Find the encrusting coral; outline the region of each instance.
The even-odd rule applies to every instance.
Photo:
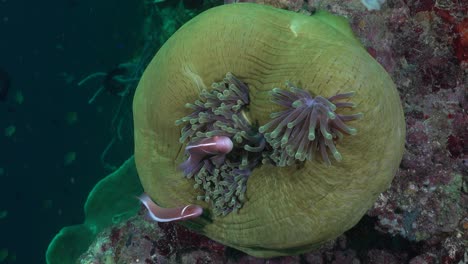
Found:
[[[335,238],[356,224],[372,205],[379,193],[386,189],[397,169],[402,156],[405,136],[405,124],[399,96],[391,79],[385,71],[366,51],[355,38],[345,19],[321,12],[308,16],[260,5],[241,3],[213,8],[199,15],[180,28],[157,53],[143,75],[136,91],[133,104],[135,129],[135,159],[140,179],[145,191],[159,207],[172,208],[193,204],[201,206],[204,212],[200,217],[180,223],[210,238],[254,256],[263,257],[298,254],[309,250]],[[342,158],[340,162],[332,161],[330,167],[324,158],[301,161],[303,154],[299,153],[299,161],[284,167],[269,161],[262,153],[272,153],[268,137],[259,132],[259,128],[273,121],[270,115],[287,109],[271,101],[273,88],[287,89],[283,85],[288,81],[298,87],[313,98],[327,105],[328,129]],[[233,147],[229,153],[216,153],[219,159],[203,158],[203,166],[192,179],[187,179],[179,167],[187,158],[184,149],[215,136],[224,136],[231,139]],[[206,161],[213,164],[223,159],[224,154],[226,159],[220,165],[219,173],[226,172],[237,181],[247,178],[245,193],[234,191],[233,196],[244,200],[241,208],[235,213],[223,213],[239,206],[215,197],[223,182],[212,178],[217,172],[201,175]],[[241,89],[248,88],[247,96],[230,89],[236,79],[246,85],[235,86]],[[331,119],[332,115],[340,116],[345,126],[337,130]],[[173,125],[176,119],[179,123],[196,128],[180,133],[181,126]],[[206,190],[202,187],[203,179],[218,183],[216,189],[211,182]],[[314,133],[316,138],[326,135],[318,126]],[[359,133],[339,139],[338,131],[343,134],[354,134],[353,127]],[[215,106],[210,104],[214,95],[220,104]],[[235,79],[223,80],[229,71]],[[334,154],[333,147],[327,144],[327,153]],[[228,108],[237,114],[224,116]],[[220,207],[213,206],[212,199],[221,202]],[[300,103],[293,103],[292,107],[306,107]],[[221,115],[211,115],[218,107]],[[326,100],[335,105],[333,115],[329,110],[334,109]],[[350,108],[350,99],[357,107]],[[364,117],[354,120],[360,112]],[[351,92],[355,92],[352,98],[347,99]],[[232,168],[220,167],[238,164]],[[207,192],[211,201],[206,202]],[[235,102],[229,99],[234,94]],[[284,136],[282,131],[277,137]]]

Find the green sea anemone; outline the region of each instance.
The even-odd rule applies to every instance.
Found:
[[[258,257],[271,257],[305,252],[335,238],[356,224],[372,205],[378,195],[388,187],[401,161],[405,136],[405,124],[400,100],[394,84],[388,74],[366,51],[355,37],[345,19],[322,12],[309,16],[261,5],[242,3],[216,7],[199,15],[184,25],[163,45],[145,71],[136,91],[133,104],[135,140],[135,159],[140,179],[146,193],[159,207],[178,208],[192,204],[203,207],[202,216],[181,223],[215,240]],[[213,152],[198,147],[205,143],[217,145]],[[186,162],[192,153],[195,162]],[[224,195],[225,191],[232,192],[232,196]],[[185,168],[196,168],[193,173]]]

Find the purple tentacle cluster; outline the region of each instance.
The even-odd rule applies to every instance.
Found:
[[[275,88],[271,91],[272,101],[286,108],[285,110],[271,114],[273,120],[259,128],[259,132],[264,134],[266,141],[272,146],[273,152],[267,156],[278,166],[292,165],[296,160],[303,161],[313,159],[316,152],[319,152],[324,162],[329,165],[331,164],[328,154],[329,151],[337,161],[341,161],[342,157],[336,148],[335,141],[343,137],[343,134],[355,135],[357,130],[345,124],[345,122],[358,119],[362,117],[361,113],[349,115],[337,114],[335,111],[339,108],[354,108],[355,106],[352,102],[342,101],[353,96],[354,92],[338,94],[328,98],[320,96],[314,97],[307,92],[288,83],[289,91]]]
[[[195,164],[184,162],[183,170],[186,177],[196,179],[194,187],[202,189],[206,194],[196,197],[201,200],[211,201],[214,213],[218,215],[225,215],[242,207],[245,198],[246,182],[254,167],[261,163],[262,155],[266,143],[264,138],[255,127],[251,125],[245,116],[245,108],[249,103],[249,91],[247,85],[228,72],[222,82],[212,84],[212,91],[203,90],[200,95],[200,99],[185,106],[193,110],[191,114],[176,121],[176,125],[185,124],[181,132],[180,143],[189,142],[185,153],[190,154],[188,150],[192,149],[211,138],[218,136],[231,138],[233,142],[233,149],[227,154],[218,155],[207,150],[199,152],[205,157],[196,158],[190,155],[189,159],[202,161]],[[192,151],[191,155],[199,155]]]

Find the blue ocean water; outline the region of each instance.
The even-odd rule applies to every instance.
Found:
[[[112,121],[122,97],[104,92],[90,105],[88,101],[99,87],[101,79],[91,80],[85,85],[77,86],[78,81],[91,73],[110,70],[120,63],[130,59],[142,44],[139,36],[143,21],[143,7],[130,1],[119,0],[113,1],[70,0],[56,1],[0,0],[0,68],[10,76],[11,82],[6,99],[0,103],[0,263],[44,263],[44,255],[48,244],[61,227],[83,222],[83,203],[93,185],[110,171],[103,166],[100,156],[114,135]],[[117,164],[129,157],[134,149],[130,137],[128,141],[122,140],[112,146],[112,154],[106,157],[108,162]]]
[[[131,101],[134,85],[132,78],[137,78],[160,45],[183,23],[201,10],[197,9],[200,3],[221,4],[221,0],[194,0],[110,1],[72,0],[41,2],[21,0],[0,0],[0,259],[0,263],[44,263],[47,246],[56,233],[63,227],[83,223],[83,204],[94,185],[133,153],[133,142],[131,112]],[[439,5],[438,13],[433,10],[434,1],[387,1],[386,7],[399,15],[401,5],[418,14],[415,18],[392,16],[394,24],[388,23],[399,40],[394,43],[398,61],[410,74],[414,65],[428,65],[426,59],[433,65],[409,79],[397,75],[399,89],[407,92],[413,89],[412,83],[422,91],[431,88],[434,94],[442,87],[462,90],[462,84],[456,84],[459,66],[454,56],[465,57],[463,51],[453,49],[451,40],[460,41],[453,29],[458,27],[442,26],[450,16]],[[375,217],[365,216],[357,226],[348,232],[348,244],[363,260],[389,256],[378,250],[384,249],[403,259],[416,259],[425,250],[423,244],[373,230],[377,224]],[[440,58],[431,60],[428,54],[413,52],[409,39],[431,54],[437,44],[444,48]],[[390,55],[369,46],[369,53],[391,69],[395,66]],[[407,231],[416,228],[416,212],[409,214],[397,208],[395,215],[404,214],[403,226]],[[436,96],[450,101],[450,106],[459,112],[463,105],[466,116],[466,96],[453,104],[456,93],[446,97],[442,92]],[[442,244],[452,252],[458,252],[450,260],[462,259],[461,247],[455,239],[451,243]],[[124,63],[136,71],[132,74],[106,82],[107,78],[120,74]],[[461,160],[461,141],[446,153],[459,153],[449,158],[455,164]],[[413,107],[409,113],[423,125],[429,117]],[[444,234],[450,231],[452,237],[460,238],[453,230],[458,229],[456,225],[447,229],[440,227],[434,233]],[[175,20],[164,20],[182,6],[192,10],[187,14],[181,11]],[[147,16],[152,12],[164,15],[148,23]],[[403,43],[412,49],[407,55],[396,46]],[[419,25],[429,25],[423,29],[430,32],[413,39],[414,33],[423,32]],[[440,33],[447,38],[436,39],[436,44],[426,40]],[[419,225],[423,231],[432,231],[429,225]],[[428,10],[439,16],[438,20],[432,20]],[[427,253],[437,248],[433,243]],[[437,249],[438,255],[444,256],[444,251]],[[400,32],[399,26],[410,24]],[[412,33],[398,35],[406,29]],[[435,66],[445,61],[444,68]],[[355,25],[367,28],[364,22]],[[122,89],[118,84],[130,84]],[[425,82],[434,81],[433,87]],[[451,112],[446,117],[455,118]],[[360,1],[378,3],[384,1]],[[429,18],[434,25],[426,23]],[[334,6],[323,6],[333,10]],[[339,247],[337,257],[342,253]]]

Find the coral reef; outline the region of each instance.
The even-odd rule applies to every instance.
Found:
[[[250,264],[283,264],[372,263],[399,264],[404,263],[418,264],[429,263],[455,263],[459,264],[468,262],[468,253],[460,255],[466,247],[459,240],[449,237],[443,239],[441,243],[430,247],[418,247],[399,237],[393,237],[381,234],[369,228],[374,222],[366,216],[360,224],[345,234],[315,250],[301,255],[261,259],[253,257],[209,239],[175,223],[156,223],[144,216],[144,209],[140,214],[124,223],[119,224],[102,232],[84,254],[80,258],[77,263],[84,264],[113,263],[145,263],[149,264],[164,263],[182,264],[203,263]]]
[[[413,1],[387,0],[379,11],[368,12],[359,0],[309,0],[301,12],[309,13],[316,9],[325,9],[348,18],[354,31],[367,50],[391,75],[396,84],[403,102],[407,127],[406,148],[401,165],[389,190],[381,194],[371,210],[356,226],[335,240],[310,253],[291,257],[283,257],[267,260],[257,259],[202,237],[171,223],[162,225],[153,232],[160,235],[149,246],[137,249],[139,259],[151,263],[336,263],[409,263],[413,264],[426,263],[468,263],[468,130],[468,97],[467,22],[468,5],[463,1],[435,0]],[[115,250],[117,244],[125,245],[126,240],[141,245],[148,240],[141,238],[144,233],[136,229],[133,234],[124,227],[131,224],[126,223],[114,228],[127,235],[118,237],[109,247],[97,248],[97,243],[110,238],[110,229],[102,233],[90,249],[96,251],[86,259],[96,261],[83,263],[98,263],[103,261],[97,253]],[[154,230],[154,224],[139,216],[128,223],[143,223],[150,230]],[[121,255],[112,255],[111,259],[119,260],[130,251],[121,250]]]
[[[223,245],[193,232],[180,225],[173,223],[156,223],[144,216],[144,209],[138,216],[101,232],[86,253],[82,254],[77,263],[84,264],[111,263],[169,263],[178,264],[185,263],[189,264],[194,263],[261,264],[314,264],[337,263],[377,263],[394,264],[409,263],[413,264],[432,263],[465,263],[468,259],[468,254],[459,255],[465,248],[461,241],[450,237],[445,238],[442,243],[430,246],[413,245],[401,238],[380,234],[367,227],[374,223],[368,217],[363,219],[360,224],[344,235],[314,251],[299,255],[264,259],[259,259]]]
[[[453,90],[442,90],[427,96],[420,98],[418,102],[423,108],[418,109],[414,104],[415,109],[408,108],[407,124],[409,128],[407,138],[407,151],[404,156],[398,173],[392,185],[391,189],[381,195],[376,205],[370,214],[379,217],[379,226],[387,232],[400,235],[410,240],[419,241],[428,239],[447,232],[457,232],[459,222],[462,220],[464,211],[462,203],[463,195],[462,184],[467,181],[462,176],[466,171],[466,166],[463,161],[466,150],[461,145],[465,144],[468,122],[466,115],[461,110],[458,100],[463,98],[464,90],[457,88]]]
[[[124,223],[120,224],[109,229],[102,233],[89,248],[87,252],[82,255],[78,263],[84,264],[107,263],[130,263],[221,263],[223,259],[222,255],[227,248],[205,237],[198,235],[179,225],[172,223],[157,223],[141,215],[140,215]]]
[[[115,226],[101,233],[90,247],[87,252],[82,255],[77,263],[84,264],[111,263],[168,263],[181,264],[204,263],[253,264],[272,263],[277,264],[308,263],[312,264],[323,263],[351,263],[358,260],[356,251],[348,248],[349,244],[344,236],[340,237],[335,243],[329,243],[317,251],[296,256],[281,257],[265,260],[256,258],[208,239],[174,223],[156,223],[141,215],[140,215],[128,221]]]

